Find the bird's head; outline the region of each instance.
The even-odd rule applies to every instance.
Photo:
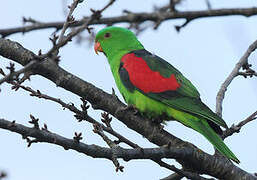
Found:
[[[94,49],[97,55],[99,53],[97,52],[102,52],[108,57],[114,56],[115,54],[133,51],[133,50],[144,49],[143,45],[138,41],[134,33],[129,30],[125,28],[111,26],[103,29],[99,31],[96,35]]]

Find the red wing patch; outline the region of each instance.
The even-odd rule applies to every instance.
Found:
[[[164,77],[157,71],[152,71],[149,67],[144,59],[136,56],[132,53],[131,53],[124,55],[121,60],[124,64],[123,63],[123,68],[125,68],[129,75],[129,78],[132,84],[137,88],[141,90],[145,93],[150,93],[148,92],[156,93],[160,93],[166,91],[173,91],[180,87],[180,86],[176,79],[174,74],[173,74],[168,78]]]

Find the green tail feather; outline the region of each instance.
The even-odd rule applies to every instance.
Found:
[[[234,154],[226,145],[218,134],[210,127],[208,123],[205,119],[198,116],[197,116],[171,108],[170,108],[166,111],[169,116],[172,117],[186,126],[191,128],[195,130],[204,136],[219,152],[229,159],[237,163],[241,163],[240,162],[236,156]]]
[[[198,121],[194,121],[193,125],[194,124],[195,125],[193,128],[200,133],[209,140],[210,144],[211,142],[215,148],[225,156],[235,162],[239,164],[240,162],[236,156],[234,154],[226,145],[220,137],[220,136],[215,133],[214,131],[208,124],[205,120],[202,120]]]

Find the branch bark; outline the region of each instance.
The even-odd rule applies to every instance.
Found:
[[[247,118],[236,125],[231,125],[233,126],[229,128],[224,131],[222,135],[222,138],[225,139],[225,138],[230,136],[237,132],[238,133],[244,125],[256,119],[257,119],[257,111],[256,111],[248,117]]]
[[[189,156],[190,154],[189,152],[187,155],[183,148],[174,148],[171,150],[163,147],[159,148],[152,148],[138,149],[140,148],[132,149],[122,148],[117,146],[110,148],[103,147],[96,145],[90,145],[77,141],[73,139],[69,139],[52,132],[48,130],[42,130],[38,128],[32,127],[31,128],[18,123],[14,121],[13,122],[0,118],[0,128],[4,129],[20,134],[23,138],[30,137],[36,138],[36,142],[45,142],[62,146],[66,150],[72,149],[89,156],[95,158],[103,158],[107,159],[112,160],[114,154],[117,158],[121,158],[127,161],[135,159],[139,159],[170,158],[178,158],[181,156]]]
[[[130,12],[126,15],[98,19],[94,19],[89,25],[102,24],[110,25],[118,23],[141,23],[147,21],[152,21],[156,23],[160,23],[167,20],[176,19],[181,19],[192,20],[200,18],[213,17],[228,16],[235,15],[239,15],[247,17],[252,16],[257,14],[257,8],[253,7],[254,8],[244,8],[220,9],[216,9],[197,11],[192,11],[176,12],[178,11],[172,12],[166,12],[156,11],[148,13],[132,13]],[[17,33],[24,33],[29,32],[35,30],[53,28],[59,30],[63,28],[65,22],[49,22],[45,23],[41,22],[30,25],[19,27],[4,29],[0,29],[0,34],[4,37]],[[69,26],[72,27],[80,26],[87,22],[90,17],[86,17],[78,21],[73,21],[75,22]]]
[[[178,149],[184,151],[185,156],[172,156],[184,166],[200,172],[204,174],[207,174],[220,179],[236,180],[243,179],[257,179],[255,176],[239,168],[226,159],[213,156],[201,151],[190,143],[185,142],[169,133],[150,121],[142,117],[136,115],[130,111],[124,111],[125,104],[121,103],[116,97],[111,94],[109,94],[89,83],[71,74],[60,67],[50,59],[45,59],[44,61],[39,63],[32,69],[35,74],[38,74],[50,80],[59,86],[84,98],[91,103],[93,108],[97,109],[101,109],[110,113],[122,122],[129,128],[134,130],[144,136],[151,142],[159,146],[166,146],[170,147],[169,150],[173,152]],[[24,66],[34,59],[36,55],[32,52],[26,49],[16,42],[1,38],[0,39],[0,55],[19,63]],[[128,159],[130,159],[129,155]]]
[[[247,50],[244,54],[240,59],[233,69],[232,71],[226,79],[222,84],[217,94],[216,99],[216,113],[220,116],[222,116],[222,103],[225,96],[225,92],[226,92],[228,87],[235,77],[238,76],[239,71],[244,65],[246,69],[249,68],[248,59],[248,58],[251,54],[257,47],[257,40],[256,40],[249,46]]]

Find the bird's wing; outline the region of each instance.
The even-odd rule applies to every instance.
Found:
[[[143,49],[130,52],[122,57],[119,69],[120,78],[124,86],[130,91],[137,90],[149,97],[156,100],[161,102],[173,108],[193,114],[200,116],[215,123],[220,126],[227,128],[227,126],[223,119],[218,116],[208,108],[205,104],[201,102],[200,98],[200,94],[190,81],[183,76],[177,69],[161,58]]]

